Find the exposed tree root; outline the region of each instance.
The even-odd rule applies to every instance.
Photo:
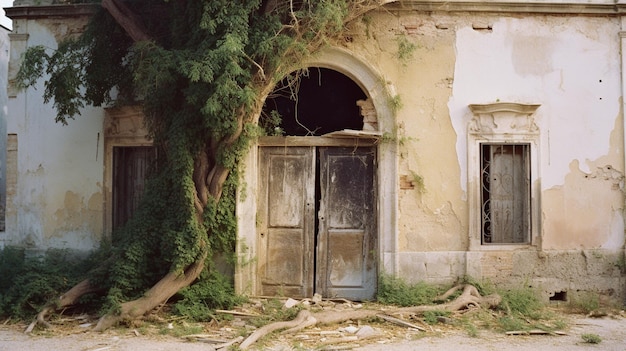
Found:
[[[74,305],[79,298],[84,295],[104,290],[101,287],[93,286],[90,282],[88,278],[79,283],[62,295],[56,300],[54,300],[46,305],[38,314],[35,320],[29,325],[25,331],[25,333],[30,333],[37,324],[47,328],[51,325],[46,321],[46,317],[51,313],[57,310]]]
[[[183,273],[170,272],[145,293],[142,297],[132,301],[126,302],[121,305],[119,313],[115,313],[111,312],[101,317],[93,331],[103,331],[123,320],[133,320],[143,316],[167,300],[181,289],[189,285],[196,280],[204,268],[204,262],[208,253],[205,249],[204,255],[199,259],[188,267]]]
[[[344,311],[326,311],[313,313],[308,310],[301,310],[293,321],[276,322],[266,325],[258,329],[248,336],[240,345],[240,349],[244,350],[250,347],[254,342],[275,331],[285,329],[282,334],[291,334],[307,327],[319,324],[333,324],[351,320],[357,320],[370,318],[381,314],[381,310],[362,309],[364,310]],[[473,307],[494,308],[499,305],[501,301],[501,297],[496,294],[485,296],[481,296],[476,288],[471,285],[457,285],[449,290],[438,298],[438,300],[445,300],[458,290],[463,288],[463,293],[451,302],[435,305],[428,305],[414,306],[403,308],[399,308],[392,311],[385,311],[386,314],[397,315],[409,313],[421,313],[434,310],[457,311]]]

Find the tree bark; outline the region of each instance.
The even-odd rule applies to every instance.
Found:
[[[74,305],[81,296],[91,293],[99,292],[105,290],[100,287],[94,286],[90,283],[89,279],[86,279],[77,284],[56,300],[49,303],[39,312],[35,320],[29,325],[25,331],[25,333],[31,333],[34,327],[38,324],[47,328],[51,325],[46,321],[46,317],[51,313],[59,309],[65,308]]]
[[[151,38],[147,33],[146,29],[144,28],[139,19],[121,0],[102,0],[101,6],[109,12],[110,14],[135,42],[139,41],[150,40]]]
[[[159,305],[165,302],[172,296],[181,289],[188,286],[196,280],[204,268],[204,263],[207,256],[208,250],[205,249],[202,257],[198,259],[192,264],[183,273],[170,272],[145,293],[143,297],[122,304],[119,313],[111,312],[100,318],[99,322],[94,329],[94,331],[103,331],[123,320],[133,320],[141,317],[151,311]]]

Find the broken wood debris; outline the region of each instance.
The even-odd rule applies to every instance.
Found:
[[[417,325],[408,322],[398,318],[393,317],[380,314],[381,315],[377,315],[377,317],[389,322],[402,326],[419,330],[420,331],[426,331],[426,329]]]
[[[245,312],[230,310],[215,310],[216,314],[217,313],[229,314],[239,316],[256,317],[260,316],[259,314],[255,313]]]
[[[532,329],[534,330],[527,330],[509,331],[504,334],[509,335],[557,335],[562,336],[567,335],[567,333],[560,331],[549,331],[537,329]]]
[[[300,310],[297,316],[293,320],[270,323],[252,332],[240,345],[240,350],[245,350],[259,339],[275,331],[282,330],[281,334],[291,334],[311,326],[319,324],[331,324],[353,320],[360,320],[373,317],[380,315],[382,311],[378,309],[364,309],[340,310],[336,309],[323,309],[322,311],[314,313],[307,309]],[[469,284],[461,284],[450,289],[440,296],[438,300],[445,301],[457,291],[462,289],[462,293],[453,300],[448,302],[436,305],[424,305],[400,308],[393,310],[386,311],[383,313],[396,315],[410,313],[416,314],[434,310],[457,311],[473,308],[493,308],[499,305],[501,301],[501,297],[496,294],[482,296],[475,287]],[[314,296],[311,301],[317,304],[321,300],[320,296]],[[407,326],[401,319],[395,318],[396,323],[401,322],[403,326]],[[411,324],[410,328],[420,330],[418,326],[405,322]],[[345,306],[347,300],[342,300]]]

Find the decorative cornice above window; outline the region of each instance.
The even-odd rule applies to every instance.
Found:
[[[538,104],[525,104],[506,102],[497,102],[489,104],[470,104],[469,107],[474,115],[468,126],[468,132],[474,134],[538,134],[538,128],[535,123],[533,114],[541,106]]]
[[[139,106],[125,106],[121,107],[115,107],[105,108],[105,115],[104,124],[105,138],[137,138],[148,139],[148,133],[144,125],[143,120],[144,116],[142,108]]]

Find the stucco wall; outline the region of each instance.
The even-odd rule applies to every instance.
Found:
[[[7,131],[6,127],[7,113],[7,89],[0,89],[0,232],[4,231],[5,223],[6,183],[7,153]],[[0,27],[0,87],[6,87],[7,81],[9,55],[10,43],[8,34],[9,30],[3,27]]]
[[[379,271],[400,275],[410,281],[450,282],[467,275],[512,285],[526,282],[543,290],[546,299],[558,291],[596,290],[610,297],[625,297],[624,262],[624,130],[620,46],[621,20],[610,1],[579,1],[580,7],[564,6],[549,7],[511,2],[492,8],[488,3],[448,2],[404,1],[370,13],[347,32],[346,41],[310,63],[342,71],[359,83],[374,103],[386,134],[379,149],[380,170],[379,231]],[[64,126],[54,123],[54,108],[42,103],[43,81],[37,88],[11,94],[6,132],[15,136],[15,195],[10,199],[6,233],[0,235],[0,245],[21,245],[34,248],[63,247],[85,250],[95,247],[103,235],[104,209],[103,110],[85,109],[82,116]],[[497,102],[540,104],[532,118],[537,127],[537,138],[532,143],[534,163],[532,178],[534,212],[533,231],[537,233],[530,245],[499,247],[478,245],[472,219],[478,211],[472,199],[472,189],[478,185],[478,175],[473,172],[467,126],[474,116],[467,105]],[[9,76],[15,73],[24,47],[41,44],[54,49],[58,39],[81,30],[85,19],[46,19],[15,21]],[[254,196],[238,206],[243,260],[254,263],[255,210]],[[254,264],[238,267],[238,290],[250,290],[256,273]],[[256,187],[255,151],[247,157],[246,182],[250,190]],[[396,112],[392,97],[398,97],[403,105]],[[403,51],[398,48],[408,43],[415,48]]]
[[[543,289],[547,297],[558,291],[601,290],[615,297],[624,293],[623,273],[618,267],[623,260],[624,237],[623,194],[624,167],[620,53],[620,19],[611,17],[547,15],[490,15],[471,13],[424,13],[401,11],[374,14],[366,27],[370,37],[360,37],[348,46],[379,69],[386,80],[391,81],[404,105],[397,115],[399,176],[415,180],[413,186],[398,190],[398,274],[412,281],[450,282],[466,274],[516,284],[527,281]],[[473,116],[467,105],[500,102],[541,104],[533,118],[539,129],[537,147],[538,167],[533,177],[539,208],[539,238],[530,245],[499,251],[489,248],[468,249],[470,204],[468,200],[468,187],[478,183],[478,174],[468,174],[468,124]],[[416,47],[410,60],[399,60],[398,43],[406,39]]]
[[[92,249],[98,245],[102,236],[103,218],[103,139],[102,130],[104,113],[102,109],[89,108],[82,111],[82,115],[65,126],[54,121],[56,113],[51,104],[43,104],[42,98],[44,79],[35,87],[19,93],[10,87],[7,133],[15,134],[16,144],[17,177],[15,194],[9,201],[11,215],[7,215],[7,229],[0,243],[4,245],[18,245],[33,249],[66,248],[84,251]],[[86,19],[60,19],[21,20],[14,21],[13,46],[10,71],[13,77],[19,66],[19,57],[26,46],[42,45],[53,50],[59,39],[82,30]]]

